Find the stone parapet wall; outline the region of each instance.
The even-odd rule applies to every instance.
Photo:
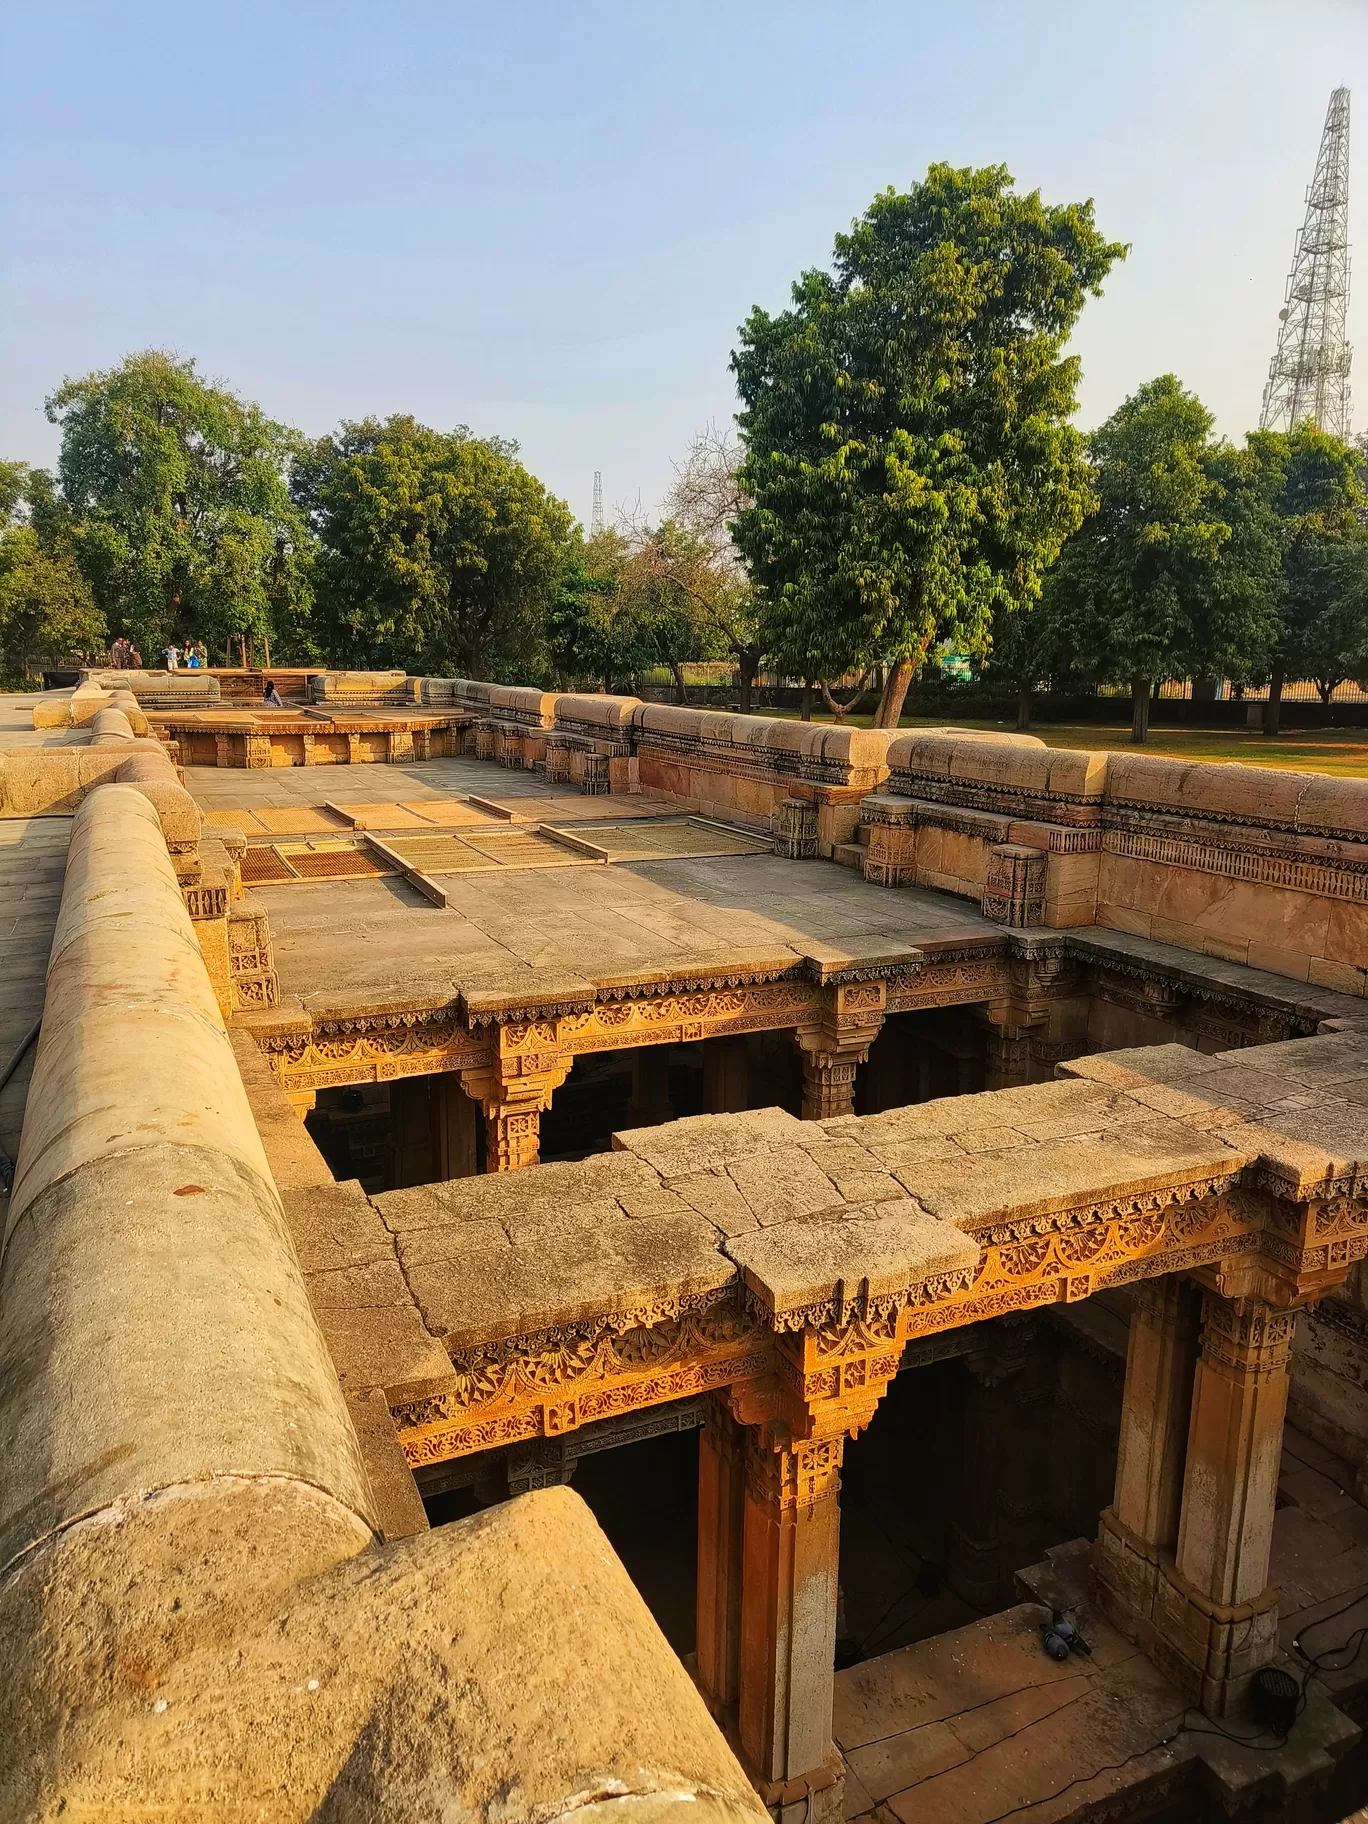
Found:
[[[168,707],[215,704],[221,700],[220,682],[210,671],[199,669],[170,671],[146,669],[140,670],[107,668],[82,670],[75,694],[77,698],[90,689],[131,693],[139,702],[152,707]]]
[[[310,677],[308,684],[309,701],[320,704],[336,703],[343,706],[401,706],[421,702],[421,680],[396,670],[384,672],[357,672],[319,673]]]
[[[92,792],[77,809],[0,1272],[0,1809],[5,1818],[233,1815],[353,1823],[443,1816],[537,1824],[574,1809],[592,1820],[631,1802],[651,1821],[682,1805],[709,1823],[764,1816],[735,1759],[582,1502],[565,1490],[545,1490],[471,1521],[381,1544],[368,1466],[305,1289],[301,1265],[156,815],[141,792],[111,785]]]
[[[134,786],[152,804],[160,821],[163,838],[182,868],[197,853],[202,821],[199,808],[180,780],[179,773],[160,741],[139,739],[115,726],[108,725],[87,744],[46,748],[12,749],[0,753],[0,819],[72,814],[95,788],[112,782]]]

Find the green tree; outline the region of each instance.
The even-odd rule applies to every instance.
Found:
[[[284,466],[300,440],[253,405],[199,377],[193,362],[156,350],[130,356],[116,369],[65,382],[47,401],[47,416],[62,429],[58,495],[49,495],[49,507],[67,518],[72,550],[100,611],[115,630],[133,635],[148,653],[172,638],[201,637],[215,650],[227,650],[230,639],[276,641],[278,657],[307,649],[311,549],[306,526],[290,500]]]
[[[776,316],[753,309],[732,362],[743,404],[738,420],[747,452],[739,481],[752,500],[733,520],[734,537],[766,599],[767,645],[798,676],[833,677],[883,661],[887,670],[876,723],[895,727],[914,670],[942,639],[980,656],[989,648],[994,615],[1029,603],[1064,541],[1081,521],[1090,501],[1081,437],[1070,425],[1080,368],[1061,351],[1083,305],[1126,251],[1097,233],[1091,203],[1047,207],[1037,194],[1019,196],[1005,167],[961,171],[939,163],[907,195],[886,191],[835,245],[834,271],[808,270],[793,287],[791,308]]]
[[[1285,679],[1313,678],[1326,702],[1342,678],[1361,675],[1368,664],[1368,551],[1361,515],[1366,502],[1360,452],[1354,445],[1306,422],[1287,434],[1259,433],[1252,439],[1267,451],[1266,462],[1281,466],[1281,485],[1276,503],[1283,527],[1281,616],[1269,671],[1270,684],[1263,732],[1277,734]]]
[[[1098,507],[1061,554],[1052,600],[1059,627],[1083,667],[1104,678],[1131,683],[1133,741],[1147,739],[1151,690],[1158,679],[1212,674],[1243,677],[1267,660],[1277,622],[1279,543],[1273,502],[1279,475],[1258,449],[1212,445],[1210,413],[1170,374],[1140,387],[1089,439]]]
[[[427,428],[408,416],[344,424],[336,436],[325,437],[299,458],[293,470],[293,497],[319,539],[316,615],[319,639],[338,663],[411,666],[500,681],[538,675],[547,663],[548,615],[564,584],[573,523],[569,511],[517,460],[515,444],[473,437],[464,427],[445,433]]]
[[[616,588],[629,554],[625,538],[609,528],[589,540],[573,540],[568,549],[560,583],[548,613],[547,636],[550,664],[556,680],[562,687],[584,685],[610,690],[620,682],[633,683],[639,671],[655,661],[630,615],[621,612]]]
[[[46,552],[31,525],[13,524],[0,533],[0,673],[24,684],[32,681],[44,665],[91,659],[104,647],[106,626],[94,603],[91,592],[70,551]]]

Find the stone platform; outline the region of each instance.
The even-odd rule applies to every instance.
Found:
[[[994,1824],[1008,1815],[1039,1824],[1069,1824],[1090,1818],[1279,1816],[1290,1801],[1305,1802],[1335,1779],[1338,1763],[1358,1745],[1360,1733],[1333,1701],[1368,1687],[1368,1667],[1333,1691],[1320,1678],[1312,1681],[1305,1710],[1284,1747],[1244,1722],[1218,1734],[1141,1652],[1112,1628],[1091,1601],[1088,1542],[1078,1541],[1018,1575],[1026,1601],[977,1622],[840,1671],[835,1678],[834,1732],[846,1769],[845,1816],[875,1824]],[[1357,1596],[1361,1604],[1314,1642],[1313,1651],[1347,1636],[1368,1616],[1368,1575],[1340,1554],[1326,1561],[1325,1578],[1336,1585],[1334,1608]],[[1063,1608],[1093,1650],[1056,1662],[1043,1651],[1040,1625]],[[1298,1482],[1308,1468],[1298,1450],[1315,1454],[1315,1445],[1290,1431],[1284,1455],[1284,1484]],[[1299,1509],[1285,1506],[1274,1521],[1274,1559],[1287,1552]]]

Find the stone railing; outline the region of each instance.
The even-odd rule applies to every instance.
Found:
[[[115,785],[90,794],[76,813],[0,1273],[0,1737],[0,1815],[203,1816],[205,1805],[261,1817],[398,1817],[395,1795],[434,1794],[464,1817],[527,1824],[575,1810],[604,1818],[627,1797],[713,1820],[764,1817],[740,1768],[582,1502],[554,1489],[429,1534],[410,1488],[408,1535],[384,1542],[374,1483],[403,1469],[392,1426],[373,1427],[366,1453],[314,1316],[287,1222],[154,812],[141,793]]]
[[[179,708],[217,705],[221,699],[221,689],[218,678],[206,670],[131,670],[110,668],[83,670],[77,688],[77,696],[88,687],[128,693],[149,707]]]
[[[309,678],[308,692],[310,701],[317,704],[335,704],[341,707],[402,706],[420,703],[422,680],[399,671],[381,672],[327,672],[315,674]]]
[[[91,790],[108,782],[132,785],[151,803],[160,821],[162,836],[184,881],[196,876],[202,819],[196,802],[185,788],[166,749],[158,740],[143,738],[147,725],[136,705],[120,706],[107,694],[104,704],[81,703],[82,723],[58,746],[9,749],[0,753],[0,820],[74,813]],[[134,719],[141,724],[143,736],[135,732]]]

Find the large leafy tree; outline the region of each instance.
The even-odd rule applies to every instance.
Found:
[[[0,462],[0,674],[17,682],[29,683],[43,665],[92,657],[104,646],[106,630],[68,541],[59,536],[49,537],[56,516],[41,512],[48,491],[23,463]],[[32,496],[36,493],[40,511],[32,512]]]
[[[1080,366],[1062,350],[1082,307],[1126,249],[1099,235],[1090,203],[1046,206],[1037,193],[1019,196],[1005,167],[962,171],[939,163],[907,194],[885,192],[835,245],[834,270],[806,271],[793,287],[791,308],[775,316],[757,307],[746,321],[732,363],[744,407],[738,419],[747,454],[738,479],[751,501],[735,515],[733,534],[768,602],[769,648],[798,676],[833,677],[882,661],[888,666],[876,722],[895,726],[914,670],[939,640],[980,655],[989,648],[994,615],[1024,606],[1091,502],[1081,438],[1070,424]]]
[[[1313,678],[1327,701],[1337,682],[1368,670],[1368,548],[1361,514],[1368,499],[1363,490],[1360,452],[1351,444],[1306,422],[1287,433],[1256,433],[1249,441],[1264,450],[1266,464],[1281,471],[1277,505],[1283,528],[1281,616],[1269,671],[1270,686],[1264,721],[1265,733],[1278,732],[1283,684],[1287,678]]]
[[[564,588],[572,525],[570,513],[516,458],[516,445],[473,437],[465,428],[439,433],[406,416],[350,423],[312,447],[295,464],[292,492],[319,540],[316,616],[319,638],[337,663],[423,667],[498,681],[533,676],[547,663],[548,614]]]
[[[1280,546],[1274,502],[1280,475],[1260,449],[1213,445],[1210,413],[1169,374],[1141,386],[1089,439],[1098,507],[1063,552],[1050,594],[1051,612],[1080,664],[1102,678],[1131,683],[1133,741],[1146,740],[1152,686],[1165,676],[1248,675],[1267,660],[1277,622]]]
[[[203,380],[193,362],[156,350],[130,356],[116,369],[65,382],[47,401],[47,415],[62,431],[57,493],[49,495],[51,510],[66,514],[72,552],[112,630],[133,635],[148,653],[170,638],[201,637],[216,651],[226,651],[231,640],[276,642],[278,657],[305,650],[310,599],[310,544],[307,529],[289,497],[284,468],[299,439],[226,389]]]

